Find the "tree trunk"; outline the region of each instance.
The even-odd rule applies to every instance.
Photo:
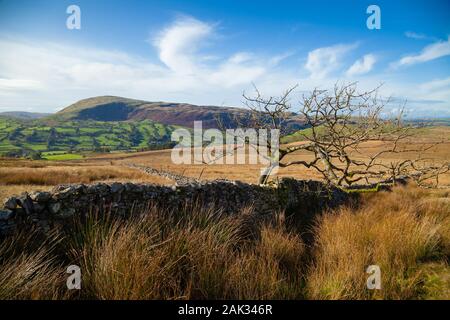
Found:
[[[271,173],[272,172],[274,168],[278,167],[278,163],[274,163],[267,167],[261,172],[258,182],[261,185],[265,185],[268,183]]]

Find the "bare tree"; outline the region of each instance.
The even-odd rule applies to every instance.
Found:
[[[408,177],[412,178],[421,185],[433,178],[438,183],[440,175],[450,170],[450,163],[436,164],[432,159],[424,157],[425,152],[430,150],[442,142],[418,142],[414,140],[415,128],[403,122],[403,108],[394,116],[387,114],[385,108],[391,99],[381,99],[378,94],[379,87],[369,91],[358,92],[356,83],[342,85],[336,84],[333,90],[324,90],[314,89],[310,94],[302,96],[298,112],[308,128],[300,133],[302,143],[280,148],[276,155],[268,138],[266,144],[272,157],[277,156],[280,162],[273,162],[262,172],[258,183],[267,184],[273,169],[278,166],[282,168],[295,165],[302,165],[308,168],[312,168],[319,172],[327,183],[342,187],[349,187],[358,183],[370,184],[384,182],[393,182]],[[245,103],[249,110],[249,116],[243,119],[236,119],[237,125],[255,128],[278,129],[285,134],[287,118],[292,115],[290,97],[296,86],[284,92],[280,97],[264,98],[255,87],[255,97],[249,97],[244,93]],[[286,156],[302,149],[312,155],[311,160],[300,159]],[[259,149],[259,143],[254,148]]]

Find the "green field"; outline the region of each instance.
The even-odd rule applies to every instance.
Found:
[[[104,152],[120,150],[126,151],[154,149],[170,144],[170,134],[178,127],[165,125],[148,120],[128,122],[128,121],[107,122],[87,120],[69,121],[20,120],[4,117],[0,117],[0,156],[7,156],[39,158],[54,160],[81,159],[83,153],[95,151]]]
[[[41,154],[41,158],[43,159],[56,161],[61,160],[75,160],[82,159],[85,157],[81,154],[73,153],[68,153],[64,151],[56,151],[52,152],[42,152]]]

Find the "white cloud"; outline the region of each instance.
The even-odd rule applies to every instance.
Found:
[[[346,73],[348,77],[349,76],[360,75],[365,74],[371,71],[373,67],[376,62],[376,57],[372,54],[366,54],[368,55],[364,55],[361,59],[359,59],[348,69]]]
[[[448,106],[448,102],[450,101],[450,77],[442,79],[435,79],[431,81],[426,82],[419,85],[417,94],[421,96],[424,99],[431,99],[439,101],[447,105],[447,109],[445,113],[450,114],[450,106]]]
[[[39,81],[23,79],[4,79],[0,78],[0,90],[15,90],[19,89],[24,90],[32,90],[40,88],[41,86]]]
[[[420,88],[427,91],[433,91],[442,89],[446,88],[450,88],[450,77],[443,79],[437,79],[424,83],[420,85]]]
[[[265,56],[251,52],[239,51],[225,57],[202,52],[205,42],[209,43],[216,38],[214,25],[205,23],[196,19],[183,17],[178,19],[159,33],[151,42],[156,50],[159,60],[152,61],[148,58],[134,55],[124,52],[102,50],[94,47],[86,47],[40,41],[18,40],[14,38],[0,37],[0,108],[21,109],[31,106],[36,107],[36,111],[51,110],[57,107],[62,107],[86,97],[110,94],[147,100],[188,102],[199,104],[240,104],[242,91],[254,82],[262,82],[268,77],[285,78],[296,84],[295,76],[288,72],[278,76],[276,69],[279,63],[292,53],[281,53],[270,56]],[[284,89],[275,84],[273,88],[280,91]]]
[[[446,41],[439,41],[430,45],[429,45],[422,49],[422,51],[418,54],[406,56],[402,58],[397,62],[393,64],[394,67],[411,65],[425,62],[440,58],[446,56],[450,55],[450,35]]]
[[[305,67],[310,73],[310,77],[313,79],[321,79],[326,77],[332,72],[336,70],[340,67],[342,58],[345,54],[354,49],[358,45],[354,44],[346,45],[348,44],[340,44],[332,46],[319,48],[311,51],[308,54],[307,63],[306,61]]]
[[[0,37],[0,109],[21,109],[34,107],[36,111],[48,111],[63,107],[80,99],[88,97],[108,94],[148,100],[186,102],[201,104],[240,104],[241,92],[254,81],[261,80],[274,71],[275,64],[266,62],[279,58],[258,56],[252,53],[239,52],[231,56],[210,61],[208,65],[201,65],[202,57],[186,44],[182,46],[187,51],[164,47],[165,65],[161,65],[156,61],[122,52],[111,52],[95,48],[22,40],[16,40]]]
[[[253,57],[254,58],[253,54],[252,54],[248,52],[238,52],[229,58],[229,62],[237,64],[250,61]]]
[[[171,25],[162,31],[156,38],[153,43],[157,48],[159,52],[159,57],[162,62],[175,72],[184,73],[193,73],[197,70],[195,55],[201,41],[211,35],[213,31],[213,26],[198,20],[191,18],[185,17],[177,20]]]
[[[32,110],[37,112],[54,111],[83,98],[102,95],[114,95],[151,101],[167,101],[214,105],[241,105],[241,95],[244,90],[251,91],[253,81],[264,95],[277,95],[295,84],[299,84],[299,91],[308,91],[316,87],[327,89],[344,76],[345,71],[352,73],[362,72],[373,68],[370,55],[366,55],[347,70],[342,67],[347,53],[356,48],[357,44],[339,44],[310,51],[304,66],[311,76],[299,76],[300,63],[294,64],[299,59],[292,59],[288,65],[280,63],[293,54],[292,50],[271,55],[239,50],[226,56],[213,48],[213,43],[217,40],[215,26],[190,18],[180,18],[158,34],[151,43],[157,54],[154,58],[138,56],[126,52],[106,50],[91,46],[82,46],[33,40],[19,40],[15,37],[0,37],[0,110]],[[411,101],[423,99],[445,101],[433,105],[434,110],[449,114],[449,87],[443,79],[421,85],[421,90],[413,89],[408,82],[390,80],[392,74],[372,73],[361,79],[358,86],[363,90],[372,89],[381,82],[387,82],[381,93],[386,97],[392,93],[407,98]],[[423,106],[413,105],[417,110],[421,107],[425,115],[429,104],[424,102]],[[205,41],[209,50],[205,53]]]

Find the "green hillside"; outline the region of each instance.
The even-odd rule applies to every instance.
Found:
[[[145,101],[144,101],[112,96],[101,96],[81,100],[67,107],[50,117],[51,118],[61,120],[86,120],[109,121],[123,121],[131,118],[131,113],[136,110],[136,108],[145,104]],[[146,120],[144,119],[133,119],[136,120]]]
[[[106,122],[89,120],[81,121],[59,121],[39,120],[29,121],[0,117],[0,156],[13,156],[37,158],[41,157],[56,160],[73,159],[81,157],[83,152],[100,151],[105,152],[119,150],[145,150],[166,147],[170,144],[170,134],[177,126],[164,125],[150,120],[127,122],[112,121]]]

